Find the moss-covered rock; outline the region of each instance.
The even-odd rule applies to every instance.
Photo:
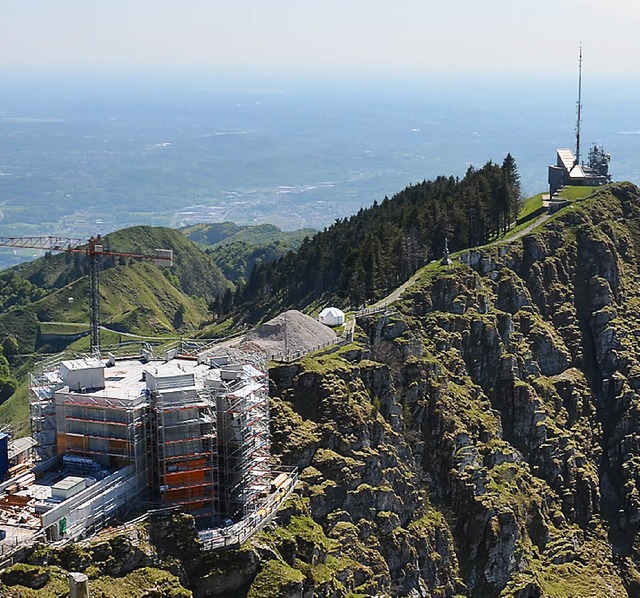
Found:
[[[3,584],[7,586],[14,586],[19,585],[36,590],[45,586],[49,580],[50,576],[50,572],[48,568],[41,566],[25,564],[17,564],[4,570],[0,576]]]
[[[301,571],[292,567],[280,560],[269,560],[264,563],[260,571],[251,585],[246,598],[297,598],[302,596],[305,578]]]

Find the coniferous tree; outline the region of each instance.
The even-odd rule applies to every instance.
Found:
[[[509,218],[509,222],[514,221],[518,214],[522,197],[522,193],[520,181],[520,177],[515,160],[509,152],[503,162],[502,169],[504,174],[506,190]]]
[[[383,201],[348,218],[338,219],[323,231],[303,242],[298,251],[286,254],[276,261],[265,264],[257,262],[247,279],[246,285],[236,296],[235,305],[250,302],[255,314],[264,308],[266,303],[275,298],[280,305],[302,306],[323,297],[342,297],[355,306],[380,298],[405,280],[430,259],[439,259],[445,235],[452,253],[466,247],[480,245],[507,231],[517,215],[520,198],[520,179],[515,161],[509,153],[501,165],[489,162],[479,169],[470,166],[463,178],[441,177],[410,186],[390,199],[385,197]]]

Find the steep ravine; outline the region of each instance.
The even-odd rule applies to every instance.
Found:
[[[106,588],[112,574],[122,583],[150,579],[148,596],[302,597],[383,596],[559,597],[640,596],[640,359],[640,191],[632,185],[620,183],[550,219],[541,230],[508,245],[470,251],[448,268],[432,265],[387,313],[359,319],[355,343],[271,369],[273,452],[277,460],[300,467],[300,485],[274,523],[239,550],[214,555],[200,552],[189,516],[163,520],[62,552],[41,547],[25,559],[36,569],[4,573],[0,579],[15,592],[26,579],[49,572],[52,578],[71,567],[87,571],[98,588]]]

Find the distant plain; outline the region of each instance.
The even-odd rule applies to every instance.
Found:
[[[59,235],[82,238],[137,224],[180,226],[199,222],[231,220],[241,224],[272,223],[286,229],[309,227],[320,229],[416,182],[442,175],[462,176],[470,164],[480,166],[490,159],[500,163],[508,151],[516,157],[525,193],[532,195],[546,188],[546,166],[555,160],[556,147],[575,147],[575,81],[507,79],[368,80],[197,73],[13,73],[5,73],[0,91],[0,236]],[[611,170],[615,179],[640,182],[640,90],[603,78],[584,81],[583,157],[592,143],[602,144],[612,155]],[[30,252],[0,251],[0,269],[31,256]]]

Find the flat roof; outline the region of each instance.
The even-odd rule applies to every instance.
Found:
[[[117,360],[114,366],[106,367],[104,371],[105,388],[82,393],[83,397],[90,397],[134,401],[144,395],[147,388],[146,373],[158,380],[165,379],[168,384],[160,388],[160,392],[192,388],[201,388],[205,386],[205,380],[220,380],[220,369],[233,369],[234,362],[218,367],[212,367],[206,363],[200,363],[192,359],[182,359],[178,357],[169,361],[159,359],[150,361],[145,363],[138,359]],[[238,372],[240,376],[254,377],[261,374],[260,370],[246,363],[240,363],[241,367]],[[69,394],[76,395],[75,391],[64,390],[57,391],[61,394]],[[88,362],[92,363],[96,360],[74,360],[74,362]],[[186,376],[193,376],[193,381],[187,384]],[[171,378],[175,379],[175,385],[171,383]]]
[[[89,357],[85,358],[72,360],[61,361],[61,365],[65,367],[69,370],[76,370],[93,369],[104,368],[105,364],[100,360],[94,357]]]
[[[81,394],[87,397],[98,397],[125,400],[134,400],[139,398],[146,386],[145,382],[142,379],[142,372],[147,368],[149,364],[144,364],[139,360],[131,359],[133,360],[119,361],[112,367],[105,367],[104,372],[105,389],[100,389]],[[70,392],[62,389],[60,393],[65,393]],[[76,394],[71,389],[70,394]]]
[[[23,453],[31,448],[36,445],[36,441],[30,436],[15,439],[9,443],[8,454],[10,459],[19,454]]]
[[[67,476],[61,480],[51,486],[52,489],[61,490],[67,490],[72,488],[78,485],[78,484],[85,483],[86,478],[82,477],[74,476]]]

